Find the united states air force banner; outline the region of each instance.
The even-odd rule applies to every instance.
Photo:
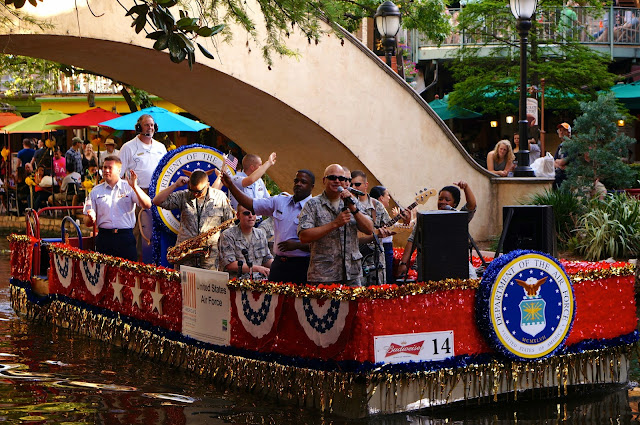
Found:
[[[185,266],[180,266],[183,299],[182,322],[182,333],[197,340],[218,345],[229,345],[230,335],[229,327],[230,313],[229,291],[227,287],[228,273],[202,269]]]

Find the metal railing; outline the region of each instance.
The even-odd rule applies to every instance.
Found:
[[[534,16],[534,27],[532,28],[539,44],[562,44],[570,40],[589,45],[606,48],[608,45],[613,52],[613,46],[626,47],[640,45],[640,8],[609,7],[599,11],[591,7],[580,7],[566,8],[558,7],[556,8],[539,8]],[[462,31],[458,24],[458,19],[461,9],[457,8],[447,9],[454,30],[439,47],[488,46],[497,46],[504,43],[499,40],[512,40],[517,46],[518,36],[515,30],[510,34],[505,31],[505,18],[515,22],[507,7],[504,14],[479,17],[473,31]],[[434,48],[438,45],[420,34],[416,34],[417,48]]]

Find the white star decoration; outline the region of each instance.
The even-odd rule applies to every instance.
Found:
[[[123,301],[121,292],[122,288],[124,285],[119,283],[119,275],[117,272],[115,282],[112,282],[112,286],[114,291],[113,298],[114,302],[117,298],[121,305]]]
[[[140,310],[142,303],[140,297],[141,294],[143,290],[140,286],[140,276],[136,276],[135,281],[135,286],[130,288],[132,292],[133,296],[132,305],[137,305]]]
[[[157,310],[159,315],[163,315],[162,309],[162,305],[161,301],[165,295],[161,293],[160,284],[159,280],[156,283],[156,290],[154,291],[150,291],[150,295],[152,296],[153,300],[153,304],[152,311]]]

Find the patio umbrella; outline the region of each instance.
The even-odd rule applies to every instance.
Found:
[[[53,125],[49,125],[50,122],[69,117],[70,116],[61,112],[61,111],[49,109],[22,120],[6,126],[2,128],[2,131],[8,133],[39,133],[51,131],[60,128],[60,126]]]
[[[23,120],[24,118],[12,113],[8,112],[4,112],[0,113],[0,129],[10,124]]]
[[[636,81],[628,84],[619,84],[615,85],[610,89],[614,94],[617,100],[624,104],[628,109],[640,109],[640,81]]]
[[[121,117],[121,115],[103,109],[98,107],[69,117],[48,123],[50,125],[64,126],[65,127],[81,128],[93,126],[99,126],[101,122]]]
[[[117,130],[135,130],[135,125],[140,116],[146,114],[151,115],[158,126],[158,132],[185,131],[191,131],[195,132],[211,127],[209,126],[171,112],[163,108],[157,107],[150,107],[114,119],[102,122],[98,125],[107,126]]]
[[[429,105],[443,121],[453,118],[465,119],[478,118],[482,116],[482,114],[460,107],[454,106],[450,107],[448,103],[448,97],[447,96],[443,99],[437,98],[430,102],[429,101]]]

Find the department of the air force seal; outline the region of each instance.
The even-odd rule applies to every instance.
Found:
[[[520,360],[534,360],[551,355],[563,345],[571,327],[575,310],[575,305],[571,283],[562,266],[554,259],[544,254],[531,251],[514,251],[493,261],[484,274],[478,293],[478,324],[492,346],[512,358]]]
[[[175,182],[181,176],[185,176],[189,177],[194,170],[199,169],[207,173],[211,184],[217,179],[213,169],[220,170],[224,163],[224,157],[222,153],[215,149],[207,146],[194,144],[181,147],[173,151],[171,151],[162,158],[153,175],[149,189],[149,194],[151,198]],[[176,210],[171,211],[158,208],[154,212],[161,220],[166,229],[176,234],[178,233],[180,226],[180,211]],[[226,169],[235,175],[235,170]],[[177,189],[186,189],[187,185]]]

